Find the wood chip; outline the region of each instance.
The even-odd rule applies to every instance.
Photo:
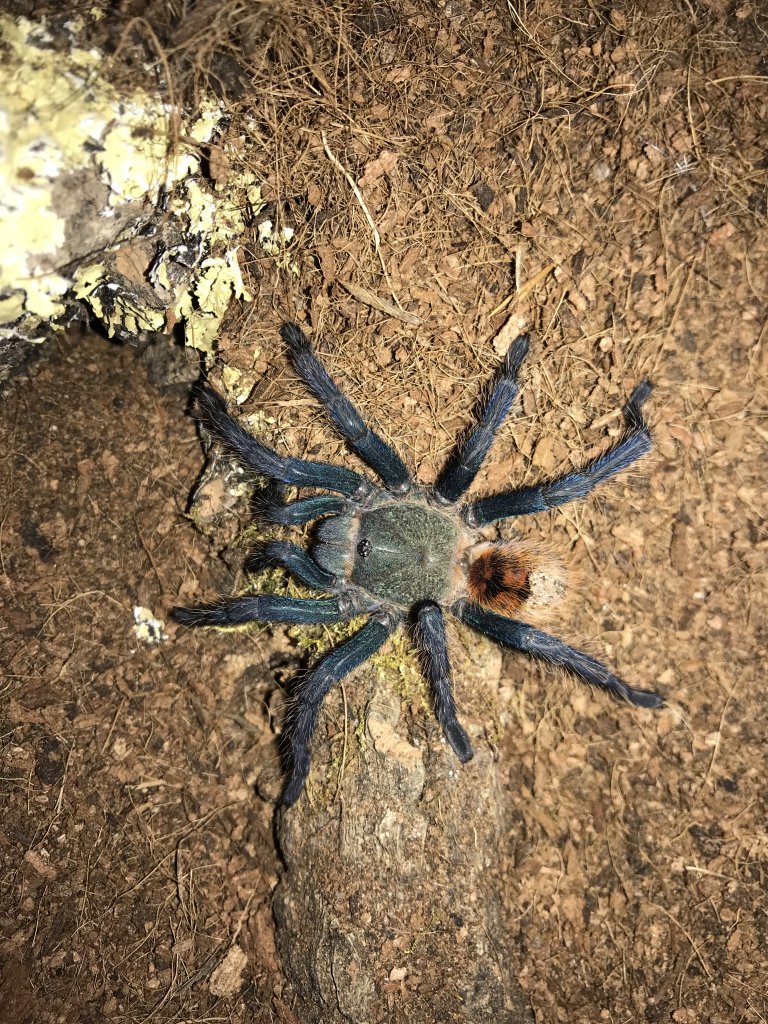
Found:
[[[357,300],[392,317],[399,319],[412,326],[420,326],[423,322],[421,318],[416,315],[401,309],[387,300],[383,299],[364,288],[351,282],[339,281],[345,290]]]

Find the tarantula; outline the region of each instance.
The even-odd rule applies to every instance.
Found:
[[[355,453],[384,481],[384,488],[346,467],[281,455],[254,438],[228,414],[224,399],[209,387],[199,393],[201,413],[215,436],[231,449],[243,466],[280,484],[334,491],[283,502],[281,489],[273,492],[265,504],[266,521],[288,527],[317,521],[311,553],[288,541],[268,540],[257,554],[258,567],[282,566],[303,584],[333,597],[301,598],[270,594],[243,596],[213,605],[173,609],[173,618],[188,626],[232,626],[250,622],[337,623],[366,613],[368,621],[356,634],[325,656],[299,683],[288,738],[290,773],[281,802],[290,807],[301,794],[310,769],[310,744],[324,699],[334,684],[371,657],[402,622],[409,618],[431,689],[436,716],[451,747],[463,763],[474,756],[470,740],[457,718],[446,640],[444,610],[501,644],[563,667],[614,697],[645,708],[658,708],[664,700],[655,693],[630,687],[598,661],[516,616],[535,606],[552,582],[551,569],[535,550],[519,542],[487,542],[477,531],[500,520],[545,511],[586,496],[596,486],[629,466],[651,450],[651,437],[640,410],[652,388],[646,379],[635,388],[623,410],[625,433],[615,445],[579,471],[570,472],[551,481],[467,501],[463,498],[478,472],[517,393],[519,368],[528,351],[529,337],[521,334],[511,345],[478,423],[466,436],[431,487],[416,486],[403,460],[365,421],[327,373],[299,326],[287,322],[280,330],[295,369]]]

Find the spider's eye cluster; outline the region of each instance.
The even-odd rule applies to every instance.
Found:
[[[356,549],[358,555],[362,558],[367,558],[370,554],[372,550],[372,546],[371,541],[367,538],[363,538],[358,543]]]

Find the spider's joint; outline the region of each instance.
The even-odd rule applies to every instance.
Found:
[[[411,482],[407,480],[396,486],[389,489],[392,494],[400,495],[404,495],[408,493],[411,489]]]
[[[456,503],[451,499],[446,497],[438,492],[434,491],[429,494],[429,501],[433,504],[442,507],[448,507]]]
[[[373,614],[372,619],[390,631],[394,629],[402,618],[402,615],[395,611],[381,607]]]
[[[461,514],[463,521],[471,528],[477,529],[479,525],[475,508],[473,504],[469,504],[462,510]]]
[[[363,480],[360,485],[350,497],[350,501],[357,504],[364,504],[378,491],[373,483],[367,480]]]
[[[351,593],[347,592],[339,595],[338,600],[339,614],[345,618],[354,616],[356,612],[361,610],[357,607],[359,603]]]

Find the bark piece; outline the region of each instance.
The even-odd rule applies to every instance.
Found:
[[[436,1021],[527,1022],[532,1020],[515,978],[515,963],[501,916],[495,860],[506,837],[503,832],[499,778],[489,745],[474,734],[475,759],[463,767],[444,742],[419,749],[407,740],[396,693],[378,688],[369,707],[366,747],[347,769],[337,798],[320,805],[306,797],[278,819],[278,834],[288,872],[274,903],[284,966],[300,998],[302,1019],[308,1022],[372,1024],[379,1021],[432,1024]]]

